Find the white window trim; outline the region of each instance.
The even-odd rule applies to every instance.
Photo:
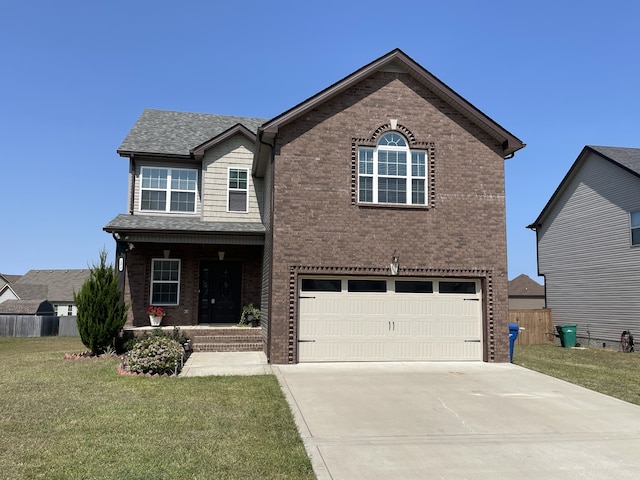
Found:
[[[140,212],[151,213],[165,213],[191,215],[197,214],[198,209],[198,200],[199,196],[198,191],[199,187],[198,170],[194,168],[178,168],[162,166],[148,165],[140,166],[139,181],[139,192],[138,209]],[[167,170],[167,186],[165,189],[155,188],[143,188],[142,183],[144,169],[160,169]],[[166,192],[166,204],[164,210],[144,209],[142,207],[142,194],[143,190],[154,191],[162,191]],[[171,179],[173,171],[191,171],[195,172],[195,190],[171,189]],[[170,210],[171,206],[171,192],[183,192],[194,193],[194,211],[174,211]]]
[[[357,194],[358,202],[367,205],[395,205],[426,206],[428,197],[427,171],[429,162],[428,157],[428,152],[425,150],[417,149],[413,150],[409,147],[409,143],[403,135],[395,131],[392,131],[384,133],[395,133],[400,136],[405,140],[406,146],[402,147],[383,145],[382,149],[389,151],[402,151],[406,152],[406,175],[401,176],[385,175],[378,174],[378,151],[382,148],[378,143],[375,147],[359,147],[358,152],[358,177]],[[406,202],[402,203],[386,202],[379,202],[378,196],[379,177],[386,178],[405,178],[405,184]],[[361,174],[359,165],[360,159],[360,151],[364,150],[373,151],[373,174]],[[424,168],[425,172],[425,176],[413,176],[413,158],[412,153],[417,153],[423,151],[425,160]],[[372,179],[372,201],[365,201],[360,199],[360,179],[364,177]],[[424,203],[413,203],[413,180],[424,180]]]
[[[629,239],[631,247],[640,247],[640,243],[634,243],[633,240],[633,231],[636,230],[640,230],[640,226],[634,226],[633,223],[632,218],[634,213],[640,213],[640,210],[634,210],[629,212]]]
[[[181,260],[176,258],[152,258],[151,263],[151,269],[149,297],[149,305],[160,306],[175,306],[180,304],[181,276]],[[161,281],[163,280],[154,281],[153,278],[155,261],[178,261],[178,277],[177,281]],[[153,288],[154,284],[160,284],[163,283],[168,283],[172,284],[177,283],[177,290],[176,303],[163,303],[153,302]]]
[[[248,168],[231,166],[227,168],[227,174],[226,183],[227,187],[226,196],[226,209],[227,213],[249,213],[249,188],[250,176]],[[246,189],[242,189],[232,188],[229,186],[230,178],[230,173],[232,170],[243,171],[246,173],[247,179],[247,184]],[[245,199],[245,209],[241,211],[239,210],[230,210],[230,192],[243,192],[246,194]]]

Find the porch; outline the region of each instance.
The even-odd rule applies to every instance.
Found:
[[[124,334],[126,338],[141,336],[159,329],[164,333],[170,335],[176,327],[189,338],[193,352],[263,352],[264,348],[261,327],[244,327],[225,324],[203,324],[192,326],[168,326],[154,327],[150,326],[134,327],[124,327]]]

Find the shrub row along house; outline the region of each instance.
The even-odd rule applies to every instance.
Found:
[[[103,228],[117,240],[116,260],[126,301],[131,305],[127,323],[129,327],[148,325],[146,313],[149,304],[165,307],[164,326],[237,324],[242,306],[251,303],[261,307],[261,331],[265,353],[272,364],[325,361],[415,360],[470,360],[504,362],[509,359],[504,162],[525,145],[518,138],[496,123],[397,48],[274,118],[261,119],[151,110],[144,111],[117,151],[130,162],[128,212],[117,216]]]

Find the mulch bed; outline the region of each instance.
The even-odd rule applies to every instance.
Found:
[[[72,360],[93,359],[111,359],[118,358],[122,361],[118,365],[118,374],[129,376],[137,376],[153,378],[166,377],[176,377],[176,374],[157,374],[132,372],[126,369],[126,364],[124,360],[124,356],[112,355],[97,355],[88,350],[84,352],[76,353],[66,353],[64,358]]]

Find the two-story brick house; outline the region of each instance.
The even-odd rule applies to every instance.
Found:
[[[116,216],[105,228],[117,241],[117,265],[122,274],[125,297],[131,304],[129,326],[145,325],[148,304],[164,305],[168,313],[165,324],[185,325],[237,323],[241,306],[250,302],[261,305],[264,350],[271,362],[399,360],[467,360],[508,361],[508,310],[505,215],[504,160],[525,145],[398,49],[394,50],[275,118],[268,120],[145,110],[117,152],[130,159],[128,214]]]

